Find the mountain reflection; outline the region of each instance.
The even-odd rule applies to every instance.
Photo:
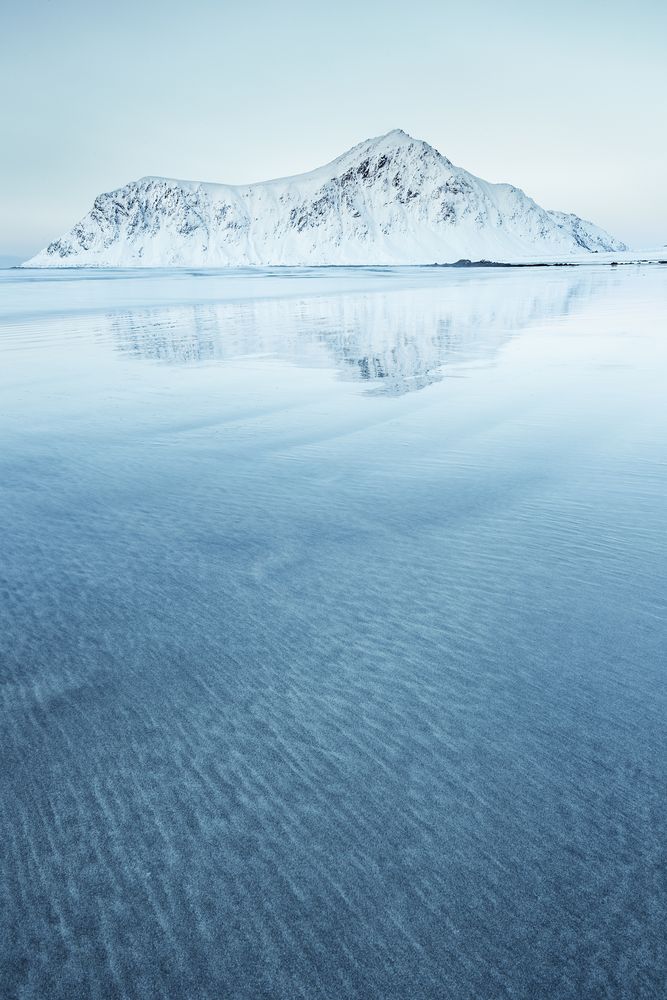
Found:
[[[579,309],[584,301],[607,285],[591,273],[519,270],[462,281],[444,281],[434,287],[275,298],[259,298],[242,301],[134,309],[107,316],[117,350],[144,359],[180,365],[224,362],[243,357],[275,357],[303,367],[337,367],[343,377],[365,382],[367,391],[395,395],[417,390],[443,378],[449,367],[487,361],[518,331]]]

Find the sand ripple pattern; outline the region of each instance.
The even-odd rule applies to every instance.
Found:
[[[107,368],[81,361],[79,337],[58,339],[82,407],[74,413],[64,373],[40,383],[51,417],[38,413],[25,367],[3,377],[15,419],[3,424],[0,457],[1,857],[0,991],[6,1000],[279,998],[512,1000],[657,999],[665,989],[667,701],[664,674],[665,576],[663,418],[655,418],[659,380],[626,367],[582,370],[582,341],[565,336],[580,322],[575,311],[560,334],[524,329],[527,353],[503,352],[495,365],[411,394],[379,398],[325,370],[238,367],[212,391],[213,369],[161,365],[103,340]],[[663,376],[667,366],[637,318],[632,355]],[[618,293],[633,320],[640,290],[630,283]],[[248,414],[259,379],[263,408]]]

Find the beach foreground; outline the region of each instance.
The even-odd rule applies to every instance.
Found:
[[[4,998],[38,998],[506,998],[659,997],[664,986],[666,776],[665,575],[667,267],[656,265],[529,270],[331,269],[250,272],[0,272],[0,448],[1,878],[0,957]]]

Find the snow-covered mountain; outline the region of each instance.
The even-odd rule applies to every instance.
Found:
[[[29,266],[204,266],[450,263],[461,259],[507,261],[543,258],[563,259],[587,251],[618,251],[626,248],[606,232],[574,215],[544,210],[515,186],[489,183],[456,166],[428,144],[398,130],[361,143],[327,165],[306,174],[244,186],[203,183],[146,177],[97,198],[91,211],[72,230],[25,263]]]

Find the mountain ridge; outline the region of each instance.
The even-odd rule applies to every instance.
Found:
[[[191,181],[148,175],[97,197],[90,212],[68,232],[29,260],[24,266],[285,266],[344,264],[413,264],[452,263],[463,258],[513,262],[539,255],[566,258],[574,253],[623,250],[626,246],[598,227],[574,214],[544,210],[520,189],[510,184],[492,184],[460,168],[429,144],[397,129],[380,136],[362,141],[333,160],[306,173],[243,185]]]

